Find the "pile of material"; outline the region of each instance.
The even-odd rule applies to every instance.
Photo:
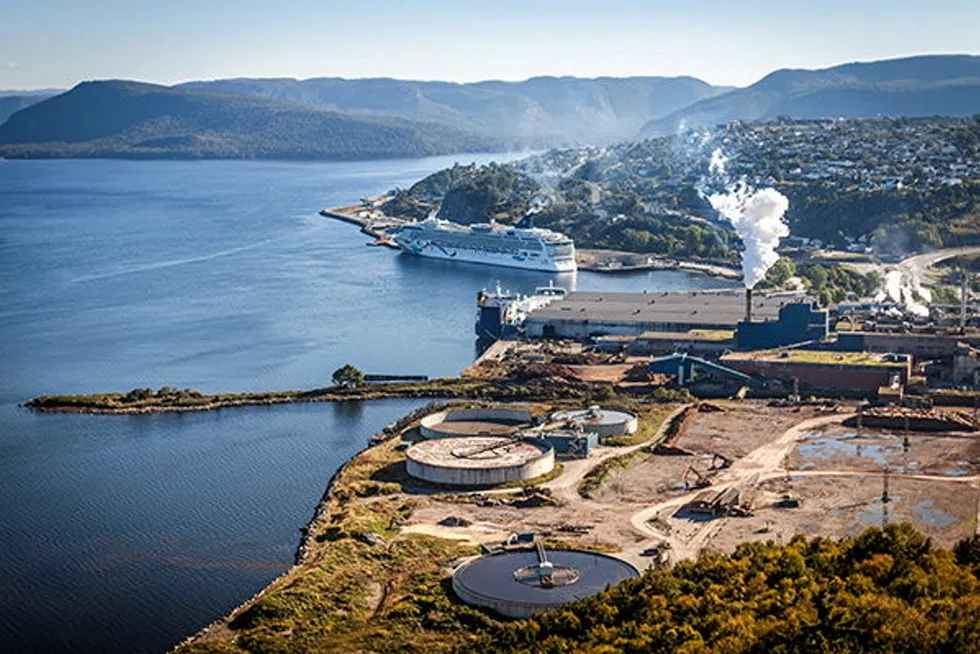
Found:
[[[959,406],[975,408],[980,408],[980,392],[967,390],[941,389],[929,391],[928,396],[929,400],[935,405],[952,406]]]
[[[510,376],[513,381],[523,384],[537,384],[568,385],[581,386],[582,384],[573,371],[564,365],[549,363],[523,362],[514,365],[511,369]]]
[[[972,432],[978,429],[977,421],[968,415],[960,412],[935,409],[921,409],[898,407],[876,407],[864,410],[861,416],[861,425],[867,427],[903,430],[935,432],[966,431]],[[845,421],[845,425],[854,427],[858,425],[858,418],[854,417]]]
[[[690,420],[699,412],[699,405],[691,405],[686,407],[678,414],[672,418],[665,430],[665,437],[661,444],[665,446],[672,446],[679,439]]]

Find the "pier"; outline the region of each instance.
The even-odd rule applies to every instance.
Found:
[[[394,249],[400,249],[391,236],[391,230],[409,221],[405,219],[386,215],[378,208],[391,196],[374,196],[363,199],[360,204],[323,209],[318,213],[323,216],[358,226],[361,232],[375,239],[367,245],[388,247]]]

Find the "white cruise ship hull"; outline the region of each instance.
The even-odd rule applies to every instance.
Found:
[[[433,245],[402,241],[396,237],[396,241],[406,253],[429,258],[531,270],[562,273],[567,272],[574,272],[578,269],[574,258],[562,259],[558,260],[542,256],[536,257],[519,254],[510,254],[460,248],[445,248]]]

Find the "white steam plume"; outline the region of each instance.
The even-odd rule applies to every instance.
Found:
[[[928,297],[928,290],[924,289],[913,277],[906,277],[900,270],[892,269],[884,274],[882,286],[882,291],[875,299],[880,302],[889,299],[904,307],[907,312],[920,317],[929,317],[929,309],[915,298],[920,297]]]
[[[742,268],[745,288],[751,289],[765,277],[767,271],[780,258],[776,251],[780,239],[789,235],[789,228],[782,219],[789,206],[788,198],[772,188],[754,189],[743,179],[736,183],[727,183],[726,192],[708,195],[707,199],[714,209],[730,222],[743,243]],[[727,180],[726,158],[719,148],[710,155],[709,174]]]

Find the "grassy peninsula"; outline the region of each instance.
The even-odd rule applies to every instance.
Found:
[[[336,386],[307,390],[293,390],[247,393],[206,394],[196,390],[165,387],[155,391],[149,388],[135,389],[131,391],[75,395],[50,395],[34,397],[25,403],[25,407],[40,412],[111,414],[137,414],[171,412],[206,411],[225,408],[289,403],[369,400],[395,398],[443,398],[506,401],[532,401],[565,398],[588,398],[590,393],[586,388],[552,385],[518,384],[491,380],[459,378],[440,378],[423,382],[395,383],[348,387]]]

